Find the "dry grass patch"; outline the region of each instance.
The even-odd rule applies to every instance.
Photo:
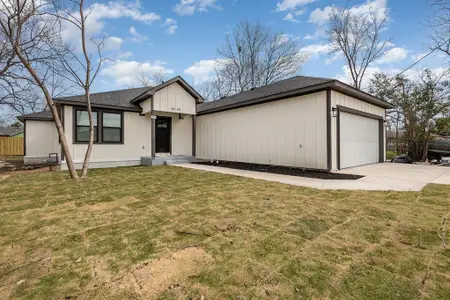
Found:
[[[450,299],[450,250],[444,248],[437,234],[443,217],[449,214],[450,186],[431,185],[419,193],[403,192],[323,191],[182,168],[164,166],[149,168],[144,167],[92,170],[89,179],[74,183],[64,173],[16,174],[0,180],[0,299],[27,299],[257,299]],[[443,233],[450,240],[447,228]]]

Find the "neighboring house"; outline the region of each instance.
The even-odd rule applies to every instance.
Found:
[[[153,88],[142,88],[91,94],[91,100],[95,113],[95,143],[90,167],[105,167],[141,164],[142,158],[166,155],[194,156],[201,159],[213,159],[327,170],[335,170],[360,165],[385,161],[385,109],[393,107],[388,103],[333,79],[298,76],[215,101],[203,103],[203,98],[179,76]],[[62,154],[56,130],[49,111],[19,117],[25,124],[26,153],[25,162],[38,162],[46,159],[51,152]],[[81,167],[88,138],[88,122],[83,96],[75,96],[55,100],[61,115],[70,149],[77,167]],[[62,168],[66,168],[63,157]]]
[[[23,128],[18,127],[14,126],[10,126],[8,127],[0,127],[0,137],[23,137]]]

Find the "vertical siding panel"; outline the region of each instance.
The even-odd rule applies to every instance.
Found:
[[[326,91],[313,94],[247,107],[206,115],[197,117],[198,122],[207,133],[200,144],[203,149],[198,152],[198,158],[214,158],[224,160],[241,161],[255,163],[272,164],[294,166],[309,168],[326,168],[327,159],[326,138],[326,114],[324,108],[326,104]],[[223,149],[219,153],[217,149]],[[219,130],[221,135],[217,136]]]

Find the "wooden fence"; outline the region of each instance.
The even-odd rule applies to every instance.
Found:
[[[22,137],[0,137],[0,156],[19,156],[24,155],[24,138]]]

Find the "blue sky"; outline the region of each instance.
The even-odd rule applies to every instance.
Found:
[[[301,71],[302,75],[336,78],[346,82],[351,82],[342,57],[328,54],[329,46],[324,30],[329,10],[334,6],[345,6],[345,0],[111,0],[109,1],[89,1],[85,4],[91,12],[88,21],[88,36],[106,38],[106,48],[103,54],[111,60],[105,63],[93,87],[93,92],[112,90],[139,86],[139,78],[142,74],[151,78],[152,73],[161,72],[165,74],[165,80],[180,74],[192,85],[198,85],[208,79],[213,69],[218,47],[224,44],[227,33],[231,33],[239,20],[258,21],[274,31],[283,33],[296,41],[300,50],[309,56]],[[388,16],[388,25],[383,34],[392,40],[389,51],[367,71],[366,80],[375,72],[382,71],[395,74],[407,67],[423,54],[429,52],[427,18],[432,14],[427,0],[351,0],[348,7],[356,13],[365,13],[369,11]],[[406,74],[412,77],[416,76],[420,70],[426,67],[443,71],[443,56],[437,53],[428,57],[421,63]],[[79,31],[69,27],[64,32],[65,38],[79,46]]]
[[[327,9],[333,6],[343,6],[346,1],[336,0],[172,0],[131,1],[98,1],[93,5],[94,35],[105,35],[108,39],[106,54],[112,61],[104,65],[101,75],[95,85],[95,91],[111,90],[119,88],[137,86],[140,74],[148,75],[159,70],[165,73],[166,79],[176,75],[184,76],[189,83],[198,84],[206,80],[212,69],[217,47],[223,44],[227,33],[232,32],[236,24],[241,20],[258,21],[275,31],[284,33],[296,40],[300,49],[309,56],[300,73],[304,75],[337,78],[347,82],[349,78],[344,69],[345,62],[338,56],[328,55],[328,41],[323,32],[327,17]],[[369,70],[369,75],[376,71],[384,71],[394,73],[408,66],[423,53],[428,51],[428,36],[427,19],[431,13],[427,0],[352,0],[349,5],[356,11],[374,10],[379,13],[388,15],[388,25],[384,35],[392,39],[391,50]],[[439,68],[443,59],[436,54],[424,60],[417,68]]]

